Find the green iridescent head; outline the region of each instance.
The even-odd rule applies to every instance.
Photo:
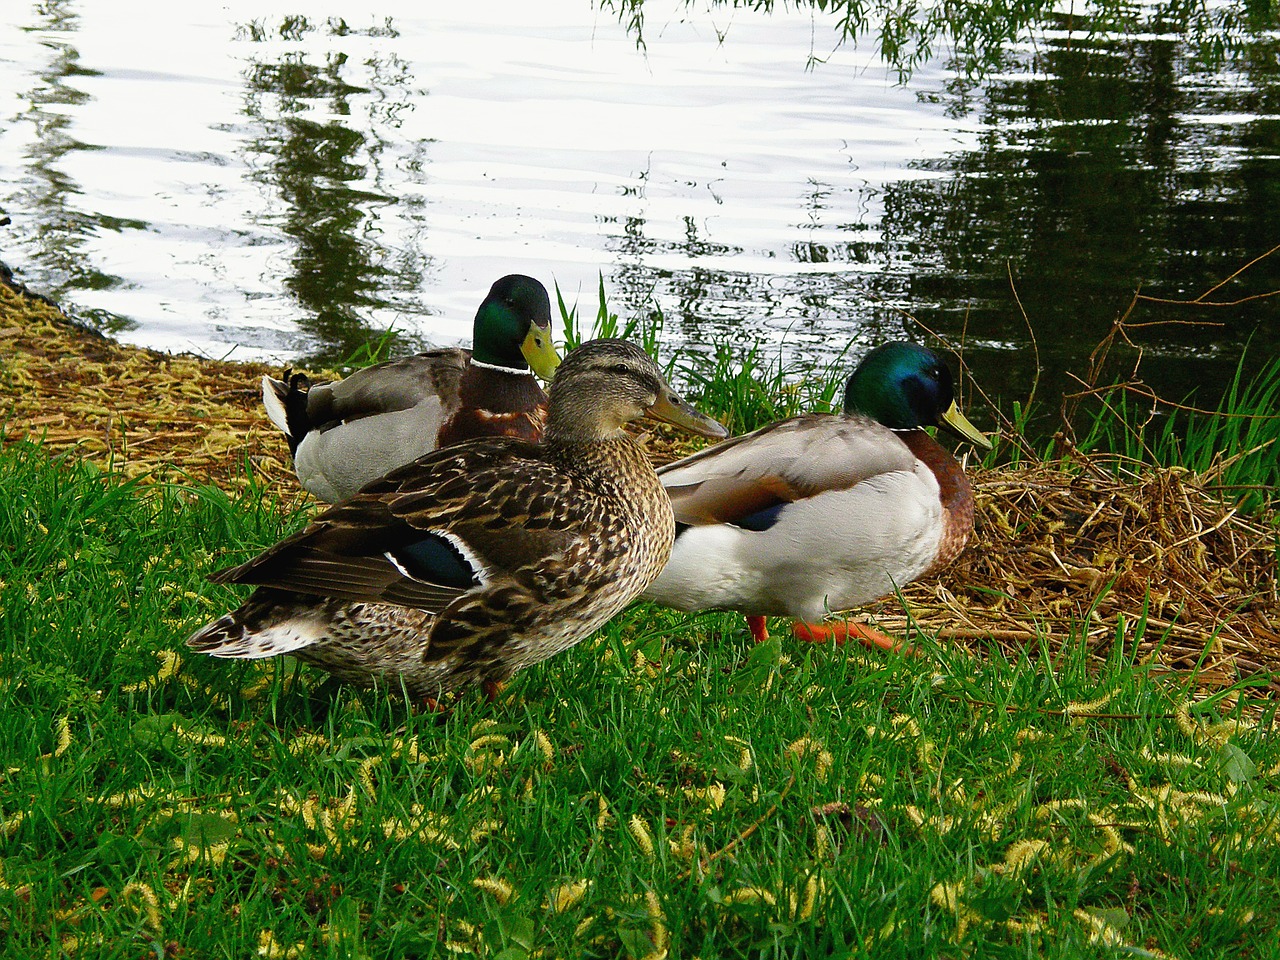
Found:
[[[476,313],[473,336],[473,359],[482,363],[517,370],[532,369],[543,380],[550,381],[560,361],[551,336],[551,316],[549,296],[543,284],[534,278],[522,275],[508,275],[495,282]]]
[[[955,404],[952,372],[937,354],[926,348],[909,342],[895,341],[875,347],[863,359],[848,380],[845,393],[844,410],[846,414],[861,413],[894,430],[909,430],[927,426],[940,426],[983,448],[990,448],[989,440],[966,419]]]

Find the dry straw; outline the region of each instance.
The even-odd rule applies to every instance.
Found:
[[[1277,602],[1275,534],[1263,521],[1242,516],[1210,494],[1183,470],[1145,468],[1140,475],[1114,474],[1093,460],[1078,458],[1067,468],[1043,465],[978,472],[974,477],[977,522],[969,550],[939,579],[911,586],[903,595],[907,612],[895,601],[882,604],[877,620],[881,628],[906,633],[914,628],[956,642],[993,642],[1011,656],[1044,637],[1052,653],[1083,634],[1092,655],[1108,657],[1117,643],[1172,670],[1200,669],[1200,683],[1225,686],[1254,673],[1280,670],[1280,606]]]

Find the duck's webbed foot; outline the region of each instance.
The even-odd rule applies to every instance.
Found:
[[[870,647],[876,647],[891,652],[914,653],[914,648],[909,644],[895,640],[887,635],[864,624],[849,620],[815,623],[797,620],[793,624],[793,633],[799,639],[806,642],[823,643],[833,640],[839,646],[851,639]]]

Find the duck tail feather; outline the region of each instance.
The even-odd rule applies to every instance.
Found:
[[[288,423],[288,417],[286,403],[290,388],[288,383],[265,374],[262,378],[262,397],[268,416],[273,424],[287,437],[292,438]]]
[[[262,379],[262,399],[270,420],[285,436],[289,442],[291,453],[296,453],[297,447],[311,427],[308,405],[311,382],[305,375],[286,369],[283,374],[283,380],[264,375]]]
[[[316,599],[279,590],[261,589],[253,594],[245,604],[196,631],[186,642],[192,650],[220,658],[259,659],[293,652],[327,639],[328,620],[323,604],[316,606]]]

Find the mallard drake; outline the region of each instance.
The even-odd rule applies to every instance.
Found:
[[[871,349],[847,380],[842,414],[807,414],[783,420],[665,466],[658,474],[673,503],[679,531],[668,566],[642,595],[685,612],[716,609],[743,611],[757,640],[767,638],[766,614],[796,617],[795,634],[807,640],[842,640],[848,635],[892,649],[898,645],[877,632],[853,623],[818,624],[827,615],[870,602],[950,563],[963,548],[973,528],[973,492],[959,464],[921,427],[944,425],[981,448],[991,443],[961,414],[954,401],[952,373],[935,352],[908,342],[892,342]]]
[[[587,343],[567,355],[551,387],[547,425],[538,444],[515,438],[484,438],[437,450],[385,476],[251,561],[213,575],[216,582],[255,584],[258,588],[241,607],[198,630],[187,642],[192,649],[221,657],[258,658],[288,653],[321,667],[346,682],[402,684],[413,697],[433,699],[470,681],[489,686],[580,641],[618,612],[664,567],[675,535],[671,504],[644,452],[626,435],[624,425],[647,414],[706,436],[724,437],[726,430],[679,399],[644,352],[625,341],[606,339]]]
[[[496,281],[475,314],[472,350],[441,349],[364,368],[340,381],[312,385],[303,374],[286,374],[284,380],[263,376],[263,401],[272,422],[286,435],[300,482],[309,492],[328,503],[346,499],[370,481],[437,448],[479,436],[513,436],[533,441],[540,435],[546,412],[546,396],[533,374],[549,382],[559,361],[552,339],[550,303],[546,289],[536,278],[511,274]]]

